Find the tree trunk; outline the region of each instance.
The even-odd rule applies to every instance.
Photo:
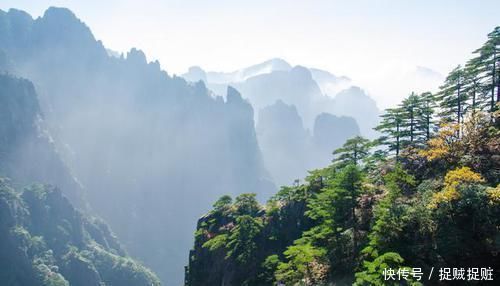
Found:
[[[475,116],[476,110],[476,82],[474,82],[474,86],[472,96],[472,112],[473,116]]]
[[[497,102],[500,102],[500,72],[497,77]],[[500,67],[500,62],[499,65]]]
[[[494,49],[494,55],[493,68],[493,72],[492,79],[493,77],[492,86],[492,93],[494,93],[495,84],[495,80],[496,78],[497,96],[496,102],[500,102],[500,73],[498,76],[497,74],[496,67],[499,62],[497,62],[497,56],[496,49]]]
[[[358,162],[357,157],[357,144],[355,144],[354,148],[354,152],[353,157],[354,155],[354,164],[357,165],[357,160]]]
[[[354,262],[357,256],[357,222],[355,213],[356,201],[354,191],[353,189],[351,193],[352,203],[352,214],[353,234],[353,255],[352,262]]]
[[[412,107],[410,114],[410,142],[413,142],[414,134],[414,120],[413,109]]]
[[[428,113],[426,116],[426,140],[428,141],[430,138],[430,117]]]
[[[460,85],[458,85],[457,88],[457,121],[458,125],[460,125],[461,109],[461,100]]]
[[[458,128],[458,132],[457,137],[460,138],[461,134],[461,124],[460,126],[461,120],[461,107],[462,109],[461,100],[461,89],[460,82],[457,86],[457,116]]]
[[[400,136],[399,129],[400,131],[399,121],[397,124],[396,139],[397,143],[396,141],[396,161],[398,161],[399,157],[400,141]]]
[[[493,64],[492,75],[491,98],[491,102],[490,111],[492,114],[492,119],[493,117],[493,113],[495,109],[495,95],[494,90],[495,92],[496,71],[496,52],[494,49],[494,55]],[[497,96],[497,102],[499,99],[497,94]],[[500,84],[500,83],[496,83],[499,84]]]

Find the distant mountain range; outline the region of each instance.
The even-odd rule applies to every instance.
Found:
[[[187,80],[193,82],[203,81],[215,95],[222,95],[227,86],[233,86],[240,91],[243,97],[249,100],[256,111],[257,136],[266,164],[277,185],[289,184],[304,175],[308,169],[321,167],[326,163],[324,158],[330,158],[333,150],[339,147],[346,139],[360,134],[373,139],[377,134],[373,129],[379,121],[379,110],[374,100],[359,87],[353,86],[349,78],[344,76],[337,76],[325,70],[291,65],[283,59],[275,58],[255,65],[230,72],[207,72],[199,67],[191,67],[187,73],[182,76]],[[318,128],[318,122],[328,122],[325,132],[334,132],[328,136],[322,135],[322,139],[314,138],[312,131]]]
[[[295,105],[307,128],[312,128],[315,116],[323,112],[354,117],[361,126],[362,134],[369,137],[374,137],[373,128],[378,120],[379,111],[375,102],[361,88],[353,86],[351,81],[348,77],[335,75],[325,70],[300,66],[294,67],[284,60],[279,58],[274,58],[261,63],[230,72],[217,72],[205,71],[200,67],[196,66],[189,68],[188,72],[182,75],[186,80],[193,82],[202,81],[217,95],[223,95],[226,87],[230,85],[236,87],[252,104],[258,113],[263,108],[279,100],[285,103]],[[366,106],[367,110],[362,114],[355,109],[344,106],[337,108],[344,104],[344,96],[352,92],[352,98],[347,99],[355,106]],[[341,98],[337,98],[338,93],[342,94]]]
[[[361,88],[352,86],[350,79],[317,69],[291,65],[281,59],[274,59],[233,72],[206,72],[195,66],[182,77],[171,76],[161,69],[157,61],[147,62],[144,52],[134,48],[122,56],[108,49],[94,37],[90,29],[69,10],[62,8],[49,8],[42,17],[34,19],[27,13],[19,10],[0,11],[0,74],[0,114],[0,176],[9,177],[18,193],[32,182],[48,183],[59,187],[70,202],[86,215],[96,214],[106,221],[132,256],[140,259],[168,285],[181,284],[187,251],[192,245],[192,236],[197,218],[207,211],[214,200],[222,195],[256,192],[262,202],[275,192],[277,185],[287,184],[306,175],[306,170],[327,164],[333,150],[348,138],[360,134],[373,138],[379,112],[375,103]],[[144,281],[156,281],[146,268],[142,273],[147,276]],[[85,254],[80,247],[76,254]]]
[[[213,97],[203,84],[191,84],[178,77],[173,77],[161,70],[158,62],[147,62],[143,52],[133,48],[122,58],[111,54],[93,35],[89,28],[70,11],[62,8],[49,8],[41,18],[33,19],[29,14],[18,10],[0,11],[0,66],[2,72],[25,78],[33,83],[26,85],[28,95],[15,95],[6,84],[0,97],[6,104],[1,104],[0,149],[9,160],[2,158],[1,175],[12,177],[21,186],[33,181],[58,185],[74,205],[83,206],[79,199],[83,196],[90,207],[82,210],[98,214],[108,222],[132,256],[139,258],[156,272],[163,282],[170,285],[179,285],[182,280],[187,251],[191,246],[197,218],[209,209],[214,199],[224,194],[256,192],[263,201],[276,189],[264,165],[257,141],[252,107],[234,89],[228,88],[224,97]],[[33,125],[38,115],[37,107],[43,116],[43,130]],[[73,176],[81,183],[80,188],[73,180]],[[33,95],[35,89],[38,94],[37,101]],[[50,136],[44,137],[44,128]]]

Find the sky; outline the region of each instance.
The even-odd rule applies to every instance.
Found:
[[[292,64],[325,69],[335,74],[348,76],[371,95],[382,109],[395,104],[412,90],[419,91],[436,88],[451,69],[471,58],[471,52],[480,46],[486,40],[486,36],[496,25],[500,25],[500,0],[469,1],[459,0],[406,0],[339,1],[331,0],[260,0],[246,1],[224,0],[145,0],[139,1],[117,0],[61,0],[57,1],[41,0],[1,0],[0,9],[18,8],[27,11],[34,17],[41,16],[49,6],[68,7],[89,26],[97,39],[101,40],[107,48],[123,53],[134,47],[142,49],[150,60],[159,60],[163,69],[170,74],[182,74],[191,66],[196,65],[211,71],[231,71],[277,57],[285,59]]]

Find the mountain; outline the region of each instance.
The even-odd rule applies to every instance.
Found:
[[[346,140],[360,135],[361,133],[356,120],[351,117],[343,116],[337,116],[327,113],[322,113],[316,117],[313,130],[313,141],[314,149],[311,155],[314,159],[314,164],[311,166],[324,166],[329,164],[330,162],[331,153],[336,149],[342,146],[342,145]]]
[[[305,128],[312,129],[314,124],[315,117],[323,112],[341,116],[350,116],[355,118],[359,125],[363,135],[371,138],[376,135],[372,129],[378,121],[379,111],[375,101],[362,89],[353,85],[348,77],[335,75],[327,71],[315,68],[309,68],[301,66],[292,67],[289,63],[279,58],[275,58],[252,66],[228,73],[214,72],[207,72],[199,67],[191,67],[188,72],[182,75],[186,80],[195,82],[201,80],[216,94],[222,95],[228,85],[234,86],[242,93],[243,97],[248,99],[254,107],[257,117],[261,109],[280,100],[287,104],[292,104],[296,107],[303,121]],[[353,106],[363,106],[364,113],[351,110],[343,110],[347,105],[346,100]]]
[[[249,78],[260,75],[270,73],[276,71],[288,71],[292,69],[291,65],[282,59],[274,58],[255,65],[250,66],[242,69],[230,72],[206,72],[199,67],[195,66],[189,68],[188,72],[181,76],[191,81],[203,80],[207,83],[214,84],[225,84],[245,81]]]
[[[453,125],[434,132],[425,145],[412,140],[398,156],[361,137],[350,139],[337,150],[332,164],[310,171],[304,181],[285,186],[264,204],[259,204],[252,194],[242,194],[233,199],[229,196],[223,196],[214,203],[212,210],[199,219],[193,248],[189,253],[189,262],[186,272],[186,286],[223,285],[234,286],[297,285],[443,285],[442,275],[432,275],[435,268],[479,269],[474,265],[483,265],[484,278],[477,283],[487,285],[500,274],[499,245],[500,229],[500,124],[500,114],[494,110],[483,113],[470,110],[477,115],[469,117],[457,127]],[[328,132],[329,122],[340,119],[327,115],[319,116],[314,134]],[[410,275],[388,284],[386,271],[389,267],[396,273],[407,269]],[[454,132],[461,128],[465,130],[459,139]],[[444,118],[436,114],[436,120]]]
[[[338,92],[351,86],[351,82],[350,78],[343,76],[337,76],[327,71],[319,69],[314,68],[310,68],[311,75],[318,85],[322,91],[322,93],[331,96],[333,96],[338,93]]]
[[[372,129],[378,125],[380,112],[375,101],[366,94],[360,87],[353,86],[337,93],[332,102],[328,103],[331,109],[331,113],[342,116],[348,116],[354,118],[358,124],[362,135],[368,138],[373,138],[377,137],[377,133]]]
[[[190,82],[202,81],[216,94],[222,94],[229,84],[240,90],[243,97],[248,99],[256,111],[257,135],[266,166],[277,185],[287,184],[304,175],[308,169],[320,167],[327,163],[324,158],[351,136],[363,135],[374,139],[377,135],[373,129],[379,121],[379,111],[375,102],[359,87],[352,86],[349,78],[335,75],[325,70],[300,66],[293,67],[282,59],[273,59],[229,73],[206,72],[199,67],[191,67],[183,77]],[[318,116],[322,127],[333,131],[327,135],[317,135],[322,138],[312,138],[311,132],[316,126]]]
[[[278,100],[282,100],[284,103],[295,105],[307,129],[312,125],[314,118],[317,114],[317,109],[315,103],[319,101],[324,96],[316,82],[314,81],[310,72],[306,67],[297,66],[288,71],[274,71],[268,74],[262,74],[249,78],[243,82],[239,83],[234,83],[234,85],[244,96],[248,98],[256,110],[260,110],[265,107],[272,104]]]
[[[22,186],[32,182],[43,182],[59,186],[65,190],[65,194],[80,208],[86,208],[85,193],[81,185],[71,173],[61,158],[49,133],[39,106],[37,95],[31,82],[5,74],[0,74],[0,175],[11,178],[13,184]]]
[[[185,257],[184,253],[189,249],[196,219],[208,209],[213,198],[225,193],[235,194],[257,189],[263,200],[275,189],[264,166],[254,127],[252,106],[233,89],[228,87],[226,97],[215,96],[201,83],[192,84],[179,77],[171,76],[161,70],[158,62],[147,62],[144,52],[133,48],[125,56],[111,56],[101,42],[95,39],[90,29],[69,10],[60,8],[49,8],[42,17],[34,19],[26,13],[18,10],[0,11],[0,50],[6,60],[8,72],[31,80],[37,91],[46,126],[62,159],[87,191],[86,196],[91,209],[109,223],[132,256],[140,258],[147,266],[152,268],[166,284],[180,284]]]
[[[321,113],[316,117],[312,135],[304,126],[295,106],[287,104],[279,100],[273,104],[262,109],[259,115],[257,127],[257,134],[266,166],[272,175],[275,183],[280,186],[287,185],[304,176],[308,170],[315,167],[327,165],[332,151],[341,146],[344,141],[360,134],[359,127],[353,118],[343,116],[339,117],[328,113]]]
[[[283,101],[279,100],[272,105],[263,108],[259,114],[257,129],[257,133],[265,164],[272,175],[275,183],[280,186],[292,183],[294,180],[303,176],[312,163],[309,156],[313,147],[309,132],[304,128],[302,120],[295,106],[286,104]]]
[[[0,177],[0,280],[3,285],[48,285],[61,286],[120,285],[141,286],[160,285],[158,278],[148,269],[128,256],[106,224],[95,218],[87,216],[76,210],[58,189],[44,185],[32,185],[22,190],[12,188],[7,179]]]
[[[500,114],[493,104],[496,89],[500,96],[500,86],[495,86],[495,81],[479,81],[485,77],[491,77],[487,67],[479,71],[464,70],[459,67],[451,72],[437,94],[445,94],[461,84],[460,77],[466,75],[477,84],[472,93],[473,99],[453,100],[463,95],[459,90],[448,97],[413,94],[395,105],[407,111],[408,116],[395,113],[393,108],[385,110],[383,126],[380,130],[383,140],[369,140],[360,136],[348,139],[341,147],[335,150],[331,165],[309,171],[303,182],[297,181],[292,185],[284,186],[264,204],[258,204],[254,194],[242,194],[233,199],[227,195],[220,197],[209,212],[199,220],[185,275],[186,286],[233,285],[263,286],[270,285],[445,285],[444,280],[455,280],[452,285],[490,285],[500,273],[500,156]],[[332,142],[331,133],[338,132],[335,126],[351,126],[348,131],[356,132],[353,118],[321,114],[316,118],[314,130],[315,143]],[[466,62],[489,67],[496,53],[491,47],[500,42],[500,26],[488,35],[488,41],[474,53],[474,58]],[[365,96],[360,88],[351,88],[337,95],[335,102],[347,112],[366,112],[370,106],[355,106],[348,103],[347,98]],[[483,99],[487,108],[479,110],[475,89],[491,90],[491,98]],[[426,110],[423,121],[415,118],[414,109]],[[294,115],[294,109],[279,102],[280,109]],[[429,126],[431,121],[445,123],[436,128]],[[389,268],[394,275],[393,282],[388,276]],[[449,116],[459,110],[458,119]],[[461,110],[463,104],[473,106]],[[428,106],[440,106],[438,111]],[[434,273],[434,269],[439,269],[439,275]],[[421,137],[416,130],[423,130]]]

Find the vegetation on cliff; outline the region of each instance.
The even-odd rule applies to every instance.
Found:
[[[378,129],[383,137],[373,141],[358,137],[348,140],[343,147],[335,151],[332,164],[322,169],[311,171],[303,184],[296,180],[295,186],[283,187],[264,207],[258,204],[252,194],[241,195],[233,200],[226,196],[217,201],[213,209],[199,221],[194,248],[191,252],[186,273],[186,285],[274,285],[279,282],[288,285],[345,285],[388,285],[390,281],[384,281],[383,268],[421,268],[423,273],[429,273],[432,267],[491,267],[496,272],[492,275],[498,278],[500,266],[500,198],[500,26],[488,35],[488,40],[467,64],[452,71],[439,93],[412,94],[397,107],[386,110]],[[404,281],[407,285],[434,284],[439,275],[434,275],[431,281],[410,279]],[[397,286],[402,281],[393,281]]]
[[[158,278],[151,271],[127,256],[117,239],[105,223],[98,219],[87,216],[74,209],[70,203],[61,193],[58,189],[48,186],[36,184],[28,187],[21,191],[14,189],[7,178],[0,178],[0,281],[6,285],[45,285],[50,286],[85,285],[160,285]]]

